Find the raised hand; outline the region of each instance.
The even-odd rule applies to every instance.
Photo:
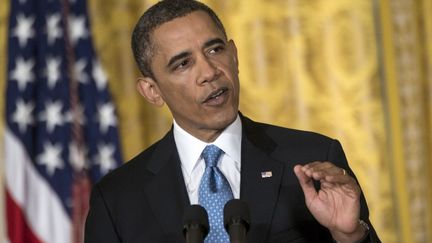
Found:
[[[311,213],[319,223],[329,229],[334,239],[338,242],[354,242],[360,239],[364,236],[366,230],[359,224],[360,208],[360,188],[354,178],[347,174],[345,170],[336,166],[329,162],[321,162],[317,161],[303,166],[299,165],[294,167],[294,171],[299,181],[305,196],[306,205]],[[316,190],[313,183],[314,180],[320,182],[320,190]]]

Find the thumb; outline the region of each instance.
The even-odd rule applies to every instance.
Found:
[[[297,165],[294,167],[294,171],[299,181],[301,187],[304,193],[306,201],[308,201],[314,198],[317,194],[317,192],[315,188],[313,183],[313,179],[305,174],[302,169],[302,167],[301,165]]]

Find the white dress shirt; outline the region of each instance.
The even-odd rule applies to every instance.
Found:
[[[182,171],[191,205],[192,204],[198,204],[198,192],[201,179],[205,170],[205,164],[204,159],[200,156],[205,147],[210,144],[200,140],[188,133],[177,124],[174,119],[174,138],[180,158]],[[217,166],[227,179],[231,187],[234,198],[239,198],[240,194],[240,182],[241,160],[241,149],[242,127],[241,121],[239,116],[237,116],[236,120],[226,128],[212,144],[213,144],[220,148],[223,152]]]

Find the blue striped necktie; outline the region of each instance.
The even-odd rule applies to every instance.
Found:
[[[226,202],[233,198],[233,195],[229,183],[217,166],[217,163],[222,153],[221,149],[214,145],[207,145],[202,153],[202,157],[204,158],[206,166],[205,171],[201,180],[199,188],[199,204],[203,206],[207,211],[209,217],[210,229],[209,233],[205,240],[205,243],[229,243],[229,237],[224,228],[223,219],[223,209]]]

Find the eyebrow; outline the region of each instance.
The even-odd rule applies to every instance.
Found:
[[[204,48],[207,48],[211,46],[216,44],[220,44],[225,45],[225,43],[222,39],[218,38],[213,38],[215,39],[212,39],[208,41],[204,44]]]
[[[191,55],[191,52],[189,51],[184,51],[172,57],[169,61],[167,65],[167,67],[171,67],[173,64],[174,63],[179,60],[189,56]],[[221,44],[225,45],[225,43],[222,39],[218,38],[214,38],[204,43],[203,48],[207,48],[213,45],[217,44]]]
[[[167,65],[167,67],[171,67],[173,64],[174,63],[179,60],[191,55],[191,52],[187,51],[183,52],[182,52],[172,57],[169,61]]]

